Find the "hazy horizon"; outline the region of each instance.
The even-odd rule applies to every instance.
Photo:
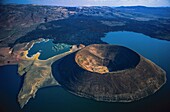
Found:
[[[80,0],[82,1],[78,0],[56,0],[58,1],[54,0],[35,0],[37,1],[33,0],[2,0],[1,3],[4,4],[27,4],[42,5],[59,6],[68,6],[72,7],[77,6],[110,6],[114,7],[123,6],[138,6],[155,7],[170,7],[170,0],[144,0],[146,1],[142,0]]]

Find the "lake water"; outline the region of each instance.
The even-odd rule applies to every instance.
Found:
[[[36,53],[39,52],[41,53],[39,57],[39,59],[44,60],[49,58],[58,54],[61,54],[62,53],[70,50],[71,45],[64,44],[62,43],[54,44],[52,39],[46,40],[43,39],[41,42],[38,42],[33,45],[30,49],[27,56],[30,57]]]
[[[151,38],[143,34],[131,32],[126,32],[128,31],[121,32],[121,31],[119,32],[113,32],[107,33],[105,38],[102,38],[102,41],[107,42],[105,43],[120,45],[127,47],[137,52],[147,58],[151,60],[158,65],[169,72],[170,68],[170,59],[169,61],[170,53],[170,42],[168,41]],[[169,66],[169,69],[168,68]]]
[[[66,91],[60,87],[53,87],[41,89],[37,92],[35,99],[31,99],[27,105],[21,110],[20,110],[16,100],[19,88],[20,88],[22,80],[17,74],[17,66],[6,66],[0,67],[0,91],[1,89],[0,96],[0,110],[2,107],[10,112],[47,112],[95,112],[93,111],[102,112],[158,112],[166,112],[165,110],[169,108],[170,100],[170,84],[169,80],[170,74],[170,58],[169,60],[170,54],[169,52],[170,48],[170,42],[162,40],[151,38],[142,34],[131,32],[111,32],[106,34],[105,38],[102,38],[103,41],[112,44],[122,45],[132,49],[137,52],[141,54],[147,58],[151,60],[164,69],[167,73],[167,82],[159,91],[152,95],[141,100],[130,103],[115,103],[99,102],[76,96]],[[33,50],[38,50],[40,49],[35,47]],[[40,54],[42,55],[46,58],[45,54]]]

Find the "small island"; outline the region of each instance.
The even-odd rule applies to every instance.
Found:
[[[79,96],[97,100],[97,101],[118,102],[129,102],[133,101],[138,100],[154,93],[166,82],[166,75],[165,71],[149,60],[145,58],[139,54],[133,51],[128,48],[122,46],[105,44],[92,44],[77,52],[78,53],[73,53],[69,55],[65,56],[59,64],[52,64],[52,71],[53,75],[58,82],[67,90],[74,94]]]

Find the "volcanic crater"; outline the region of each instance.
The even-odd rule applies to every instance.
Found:
[[[76,95],[92,99],[99,101],[116,102],[129,102],[137,100],[152,94],[159,90],[166,81],[166,72],[158,66],[149,60],[145,58],[139,54],[133,51],[128,48],[122,46],[105,44],[92,44],[78,51],[66,56],[59,61],[53,63],[52,68],[52,72],[55,78],[59,83],[63,87],[70,92]]]
[[[135,52],[129,49],[122,46],[118,46],[112,45],[109,46],[105,45],[92,45],[94,46],[89,46],[84,49],[80,51],[76,54],[75,60],[78,65],[86,70],[93,72],[101,73],[102,74],[110,72],[118,71],[132,68],[136,67],[140,60],[140,56]]]

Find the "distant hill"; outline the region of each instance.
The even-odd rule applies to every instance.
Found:
[[[0,18],[0,47],[12,46],[18,43],[28,42],[36,39],[41,37],[44,38],[49,38],[54,39],[55,43],[62,42],[72,44],[78,44],[82,43],[86,45],[96,43],[104,43],[99,39],[102,37],[108,32],[113,31],[131,31],[144,34],[154,38],[162,39],[166,40],[170,40],[170,7],[146,7],[142,6],[122,7],[105,7],[107,6],[101,7],[97,6],[89,7],[70,7],[50,6],[28,5],[0,5],[0,11],[1,9]]]

